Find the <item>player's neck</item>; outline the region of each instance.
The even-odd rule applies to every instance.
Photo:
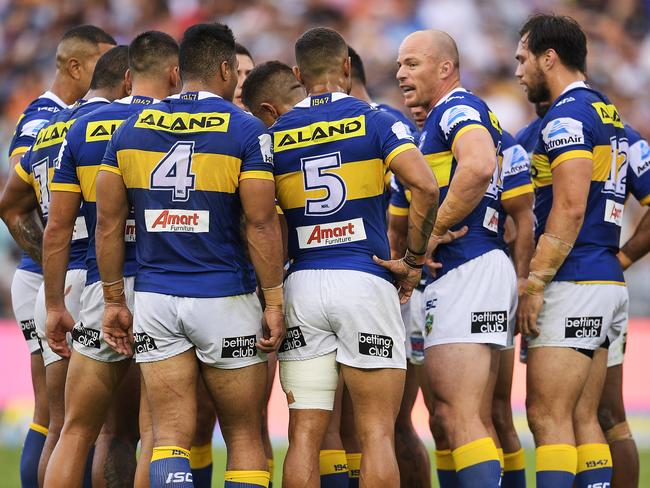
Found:
[[[365,86],[358,82],[353,83],[350,91],[350,95],[356,98],[366,102],[370,104],[372,101],[370,96]]]
[[[564,69],[560,69],[551,76],[548,76],[548,85],[551,98],[551,102],[560,97],[566,88],[573,83],[583,81],[587,80],[583,73],[576,71],[571,71]]]
[[[336,73],[330,73],[318,79],[314,80],[310,80],[305,84],[305,88],[309,96],[315,96],[327,93],[332,93],[337,92],[348,93],[349,80]]]
[[[164,84],[149,80],[134,80],[132,85],[131,96],[137,96],[150,97],[156,99],[161,100],[170,95],[169,85],[166,83]]]
[[[57,71],[55,78],[48,90],[55,95],[65,103],[69,105],[73,103],[78,99],[84,95],[80,92],[71,79],[65,79],[63,75]]]
[[[427,112],[431,111],[439,101],[443,99],[448,93],[457,88],[461,87],[460,78],[452,78],[454,79],[447,80],[443,83],[440,84],[434,92],[428,107],[427,108]]]
[[[216,86],[212,86],[200,81],[195,81],[191,80],[183,83],[181,93],[195,92],[199,92],[203,91],[215,94],[219,96],[223,97],[224,90]]]

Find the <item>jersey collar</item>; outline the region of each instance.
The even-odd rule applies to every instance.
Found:
[[[196,100],[203,100],[209,98],[222,98],[222,97],[218,95],[208,91],[200,91],[196,92],[191,92],[197,94]],[[184,95],[190,92],[184,92],[186,93],[176,94],[168,97],[167,99],[180,99],[182,95]]]
[[[560,95],[560,96],[571,90],[578,88],[589,88],[589,86],[583,81],[577,81],[568,85],[563,91]]]
[[[92,103],[102,102],[109,103],[111,102],[107,99],[103,97],[94,97],[84,102],[86,103],[83,104]]]
[[[66,108],[68,105],[64,102],[56,95],[52,92],[48,90],[48,91],[44,92],[39,98],[46,98],[51,100],[61,107],[62,108]]]
[[[446,101],[453,94],[457,92],[467,92],[467,90],[461,87],[457,87],[450,91],[446,94],[435,104],[434,108],[437,107]]]
[[[311,105],[311,96],[309,96],[304,99],[295,105],[295,108],[309,108]],[[333,102],[346,98],[351,96],[342,92],[333,92],[332,95],[332,102]]]
[[[127,105],[132,103],[132,98],[133,100],[134,96],[127,96],[127,97],[113,101],[116,103],[124,104]],[[153,98],[152,99],[152,104],[158,103],[161,101],[160,100]]]

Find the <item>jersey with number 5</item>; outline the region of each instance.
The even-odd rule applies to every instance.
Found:
[[[259,120],[218,96],[207,92],[190,92],[171,97],[144,110],[127,121],[116,133],[106,151],[102,169],[122,176],[134,209],[137,238],[138,269],[135,290],[170,295],[201,298],[230,296],[253,292],[256,285],[253,269],[247,256],[241,234],[242,209],[239,194],[240,181],[248,179],[274,180],[270,138]]]
[[[572,281],[582,283],[604,282],[623,283],[624,277],[616,255],[618,250],[624,203],[626,195],[626,178],[628,159],[628,138],[616,108],[604,95],[590,88],[582,81],[571,85],[552,105],[542,121],[541,130],[532,160],[535,191],[535,213],[538,224],[536,231],[537,237],[543,233],[553,204],[553,170],[570,159],[583,158],[592,161],[591,179],[583,223],[572,250],[555,276],[555,281]]]
[[[278,202],[285,215],[289,229],[289,256],[293,260],[289,272],[306,269],[342,269],[363,271],[391,280],[390,274],[371,260],[373,255],[388,260],[390,255],[386,232],[385,175],[393,158],[405,150],[415,148],[410,131],[392,115],[342,93],[329,93],[306,98],[277,120],[270,130],[273,140],[276,185]]]

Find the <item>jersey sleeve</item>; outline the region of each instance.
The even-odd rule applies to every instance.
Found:
[[[242,159],[239,181],[246,179],[257,179],[274,180],[273,171],[274,170],[272,148],[272,138],[270,134],[266,132],[264,125],[256,119],[254,121],[251,115],[246,117],[241,134],[245,134],[242,144]]]
[[[642,205],[650,205],[650,146],[645,139],[640,139],[629,147],[629,158],[627,176],[627,183],[629,190]]]
[[[388,210],[391,215],[400,216],[408,216],[410,204],[406,189],[403,184],[399,181],[395,175],[392,175],[391,182],[391,193],[389,206]]]
[[[51,187],[52,191],[63,191],[81,193],[81,187],[77,172],[77,167],[74,155],[76,148],[76,140],[83,135],[83,130],[79,127],[84,124],[74,124],[67,134],[61,146],[55,165],[54,175],[52,180]]]
[[[9,156],[10,158],[18,154],[23,154],[34,142],[39,131],[49,122],[49,118],[43,118],[43,114],[36,111],[28,111],[19,120],[16,126],[15,132],[9,147]]]
[[[373,111],[371,116],[373,122],[376,126],[381,144],[381,156],[387,168],[396,156],[407,150],[416,148],[413,137],[410,130],[404,123],[388,113],[380,111]]]
[[[593,159],[593,153],[594,145],[591,125],[594,124],[592,114],[577,109],[576,105],[565,103],[560,107],[552,108],[546,116],[541,132],[541,140],[550,165],[551,170],[568,160],[579,158]]]
[[[531,178],[530,161],[528,154],[522,146],[517,143],[503,150],[502,182],[503,186],[503,192],[501,196],[501,200],[506,200],[523,194],[532,193],[534,191]]]
[[[35,183],[31,169],[31,159],[32,151],[30,146],[22,155],[19,162],[15,166],[15,171],[17,174],[23,181],[31,186]]]
[[[481,111],[471,103],[468,99],[465,98],[460,100],[454,101],[452,105],[443,112],[440,118],[439,126],[445,140],[453,152],[456,140],[463,134],[475,129],[482,129],[490,132],[485,122],[481,117]]]

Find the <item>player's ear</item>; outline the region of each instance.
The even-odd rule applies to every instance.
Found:
[[[75,57],[70,57],[66,62],[66,67],[69,75],[72,79],[76,80],[80,80],[82,75],[81,70],[82,72],[82,66],[80,60]]]
[[[451,61],[447,59],[443,61],[440,65],[439,70],[441,80],[442,79],[444,79],[448,78],[451,73],[453,69],[453,65]]]
[[[299,67],[297,66],[293,66],[292,70],[294,75],[299,82],[300,82],[303,86],[304,84]]]
[[[132,77],[130,69],[127,68],[127,69],[125,73],[124,85],[127,95],[130,95],[132,91]]]
[[[220,74],[222,81],[227,82],[229,81],[231,77],[233,72],[234,72],[236,76],[236,67],[231,65],[228,61],[223,61],[220,65]]]
[[[169,75],[169,80],[170,86],[174,88],[176,92],[180,92],[181,84],[179,69],[179,65],[173,65],[170,70]]]
[[[280,115],[276,109],[272,104],[266,102],[262,102],[260,105],[261,109],[268,113],[268,114],[274,121],[278,119]]]
[[[552,68],[558,61],[558,57],[557,52],[553,49],[549,47],[540,57],[541,65],[544,70],[548,70]]]
[[[351,59],[348,55],[348,57],[344,58],[343,65],[342,64],[344,74],[346,78],[350,78],[351,68]]]

